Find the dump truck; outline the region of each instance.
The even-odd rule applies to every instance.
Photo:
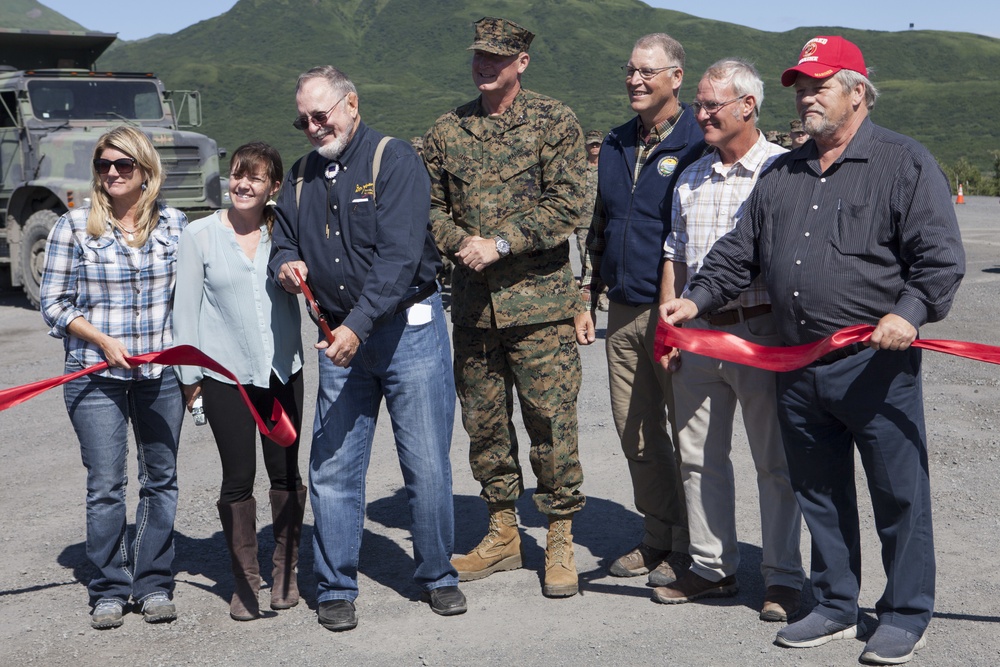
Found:
[[[220,153],[215,140],[186,128],[201,126],[201,103],[197,91],[168,91],[152,72],[98,72],[95,62],[116,41],[116,34],[96,32],[50,31],[0,29],[0,286],[22,287],[31,303],[37,307],[47,234],[60,216],[71,208],[89,206],[92,179],[91,162],[96,141],[108,130],[126,123],[146,133],[160,156],[166,179],[160,195],[165,204],[187,211],[190,217],[220,207],[222,198],[219,168]]]

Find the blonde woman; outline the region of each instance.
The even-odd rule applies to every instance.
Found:
[[[262,417],[270,417],[274,400],[279,401],[299,433],[303,400],[301,323],[297,298],[266,277],[274,213],[268,202],[280,187],[284,169],[278,151],[264,142],[254,142],[238,147],[231,159],[229,185],[232,207],[192,222],[182,235],[178,255],[178,277],[174,315],[176,344],[192,344],[234,373]],[[237,621],[258,619],[260,578],[256,525],[257,504],[253,493],[256,474],[257,427],[236,386],[230,379],[203,368],[178,365],[177,370],[189,409],[198,396],[203,396],[205,413],[215,438],[222,465],[222,481],[217,508],[231,558],[235,587],[230,603],[230,616]],[[269,489],[275,544],[270,605],[272,609],[288,609],[300,602],[295,570],[306,495],[298,467],[299,439],[286,449],[262,436],[263,458],[270,482]]]
[[[177,244],[187,217],[157,201],[163,178],[159,157],[148,138],[135,128],[124,126],[101,136],[93,152],[91,206],[70,211],[58,220],[48,238],[45,269],[41,285],[41,307],[51,335],[64,340],[66,373],[106,361],[109,368],[65,384],[64,399],[81,447],[82,460],[87,471],[86,520],[86,552],[97,573],[88,584],[94,629],[119,627],[130,600],[148,623],[174,621],[173,529],[177,498],[176,457],[184,406],[180,387],[174,373],[156,364],[130,365],[125,357],[161,350],[172,345],[171,315]],[[128,430],[130,422],[135,436],[140,488],[134,532],[127,531],[126,503]]]

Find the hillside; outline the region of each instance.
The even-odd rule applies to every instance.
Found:
[[[49,30],[87,30],[87,29],[35,0],[4,0],[0,5],[0,27],[16,29]]]
[[[531,48],[532,62],[524,77],[524,86],[570,103],[585,129],[607,129],[630,116],[619,66],[625,63],[637,35],[665,30],[684,44],[688,55],[682,99],[689,100],[703,69],[722,56],[742,56],[756,62],[767,84],[761,128],[785,130],[794,113],[793,94],[779,85],[779,73],[793,62],[804,41],[817,34],[842,34],[862,47],[876,83],[885,94],[874,111],[875,121],[921,140],[944,163],[964,156],[983,170],[991,170],[990,151],[1000,147],[1000,40],[971,34],[934,31],[883,32],[814,27],[771,33],[651,7],[635,0],[241,0],[227,13],[172,35],[119,44],[98,63],[101,68],[156,71],[169,87],[202,91],[206,122],[202,130],[231,150],[244,141],[259,138],[276,144],[288,160],[309,148],[301,133],[291,128],[294,77],[312,65],[331,63],[346,71],[358,85],[364,120],[382,131],[404,138],[423,133],[440,113],[474,96],[466,48],[472,41],[472,22],[485,15],[502,15],[523,24],[538,34]],[[956,122],[956,109],[977,109]]]

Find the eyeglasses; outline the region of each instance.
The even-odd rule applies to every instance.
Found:
[[[99,175],[105,175],[109,173],[112,166],[114,166],[117,173],[123,176],[131,174],[136,166],[136,160],[133,158],[123,158],[112,161],[108,159],[98,158],[93,160],[93,166]]]
[[[670,66],[658,68],[636,68],[629,65],[625,65],[620,68],[626,75],[626,79],[631,79],[635,73],[638,73],[641,79],[648,81],[661,72],[671,69],[679,68],[679,66]]]
[[[710,116],[714,115],[724,107],[732,103],[742,99],[748,95],[742,95],[738,97],[724,102],[707,101],[709,102],[693,102],[689,105],[696,116],[698,114],[703,110]]]
[[[291,123],[296,130],[305,131],[309,126],[310,120],[320,126],[322,126],[327,123],[329,116],[333,111],[346,97],[344,94],[327,112],[313,113],[306,115],[300,116]]]

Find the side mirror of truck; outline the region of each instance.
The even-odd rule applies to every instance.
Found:
[[[171,108],[178,128],[193,127],[200,127],[202,123],[200,96],[199,91],[183,90],[176,91],[164,91],[164,97]]]

